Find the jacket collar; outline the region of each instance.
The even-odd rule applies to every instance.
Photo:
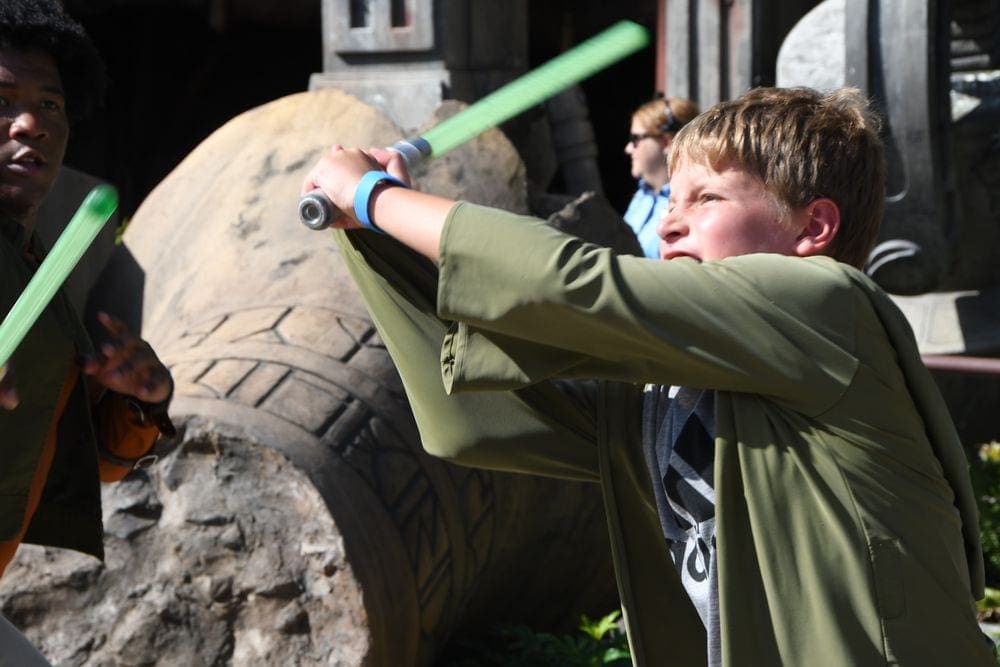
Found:
[[[643,179],[639,179],[638,185],[640,190],[649,195],[659,194],[669,198],[670,189],[669,182],[663,185],[659,191],[660,192],[654,192],[653,188]]]
[[[27,241],[27,237],[25,233],[25,228],[21,225],[4,217],[0,217],[0,235],[4,238],[12,245],[17,248],[24,248]]]

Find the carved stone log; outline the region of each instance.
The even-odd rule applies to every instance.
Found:
[[[330,143],[383,146],[403,135],[377,111],[338,90],[325,89],[284,98],[236,117],[203,142],[147,198],[128,227],[123,246],[98,287],[104,304],[133,304],[143,332],[176,376],[172,415],[180,428],[176,449],[163,461],[104,491],[107,562],[49,549],[23,548],[0,587],[0,607],[56,664],[184,664],[427,665],[456,629],[502,620],[552,624],[580,612],[601,613],[617,605],[600,497],[596,486],[461,468],[424,455],[397,376],[328,234],[311,231],[297,221],[296,204],[304,173]],[[416,185],[441,194],[525,211],[524,169],[511,144],[494,130],[417,172]]]

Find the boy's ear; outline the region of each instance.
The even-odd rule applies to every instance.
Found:
[[[830,198],[818,198],[807,204],[802,212],[803,227],[795,242],[796,255],[803,257],[824,254],[832,242],[840,228],[840,216],[839,207]]]

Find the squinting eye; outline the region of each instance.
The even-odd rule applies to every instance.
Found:
[[[50,100],[42,101],[42,107],[47,110],[53,111],[57,111],[61,109],[61,105],[58,102]]]

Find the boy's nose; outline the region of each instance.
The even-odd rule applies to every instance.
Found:
[[[665,241],[675,240],[685,234],[687,230],[687,226],[682,215],[675,208],[666,210],[660,220],[657,226],[657,235]]]

